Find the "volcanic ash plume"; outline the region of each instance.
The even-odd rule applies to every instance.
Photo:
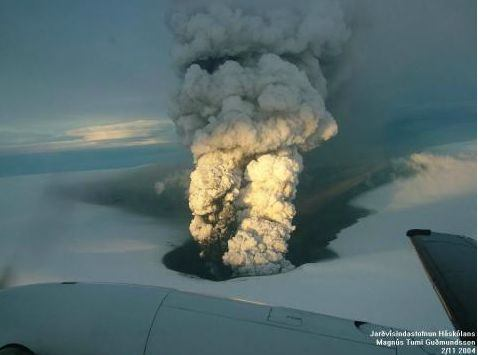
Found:
[[[190,146],[197,165],[191,175],[189,202],[193,217],[190,227],[191,236],[201,245],[203,257],[211,261],[220,261],[230,266],[236,275],[277,273],[293,267],[284,257],[287,250],[287,243],[294,228],[292,222],[295,212],[293,201],[302,165],[301,151],[310,150],[337,133],[337,125],[325,106],[326,82],[320,67],[320,60],[337,54],[348,34],[340,9],[334,2],[324,2],[302,14],[295,11],[272,11],[263,16],[259,16],[223,7],[212,8],[207,11],[174,15],[171,24],[177,43],[174,54],[178,67],[184,78],[175,98],[171,114],[184,143]]]

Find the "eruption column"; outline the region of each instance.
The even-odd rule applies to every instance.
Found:
[[[287,243],[294,228],[292,222],[295,212],[293,201],[302,165],[301,151],[310,150],[337,133],[337,125],[325,106],[326,82],[320,67],[320,59],[338,54],[340,47],[348,35],[340,9],[335,2],[325,1],[306,11],[307,15],[292,11],[273,11],[263,17],[223,7],[173,16],[171,23],[176,39],[175,58],[184,79],[175,97],[171,114],[184,143],[190,146],[195,159],[195,168],[191,175],[189,202],[193,217],[190,227],[191,236],[202,246],[202,256],[212,261],[221,261],[232,268],[236,275],[269,274],[291,269],[292,265],[283,257],[287,251]]]

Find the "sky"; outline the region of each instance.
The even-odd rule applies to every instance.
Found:
[[[173,127],[167,118],[168,89],[174,77],[169,61],[170,37],[165,25],[163,8],[160,3],[116,1],[16,1],[5,0],[0,3],[0,125],[0,151],[47,151],[99,146],[163,143],[174,139]]]
[[[52,152],[94,148],[158,145],[178,142],[173,127],[168,118],[168,103],[171,92],[177,82],[170,54],[173,42],[166,23],[170,12],[189,6],[191,1],[168,2],[158,0],[120,1],[4,0],[0,2],[0,154],[14,155],[22,153]],[[474,139],[476,126],[476,4],[474,0],[443,1],[423,0],[415,1],[341,0],[352,35],[339,59],[325,64],[329,82],[328,106],[339,123],[339,136],[332,141],[330,148],[349,156],[349,146],[354,145],[353,152],[382,149],[390,144],[413,138],[437,144]],[[266,11],[271,2],[229,1],[232,5],[261,7]],[[291,6],[300,2],[281,1],[282,6]]]

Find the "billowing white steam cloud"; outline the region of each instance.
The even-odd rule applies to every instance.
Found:
[[[272,11],[261,16],[223,7],[214,7],[202,12],[174,15],[171,24],[177,43],[173,53],[178,66],[185,78],[175,98],[171,115],[185,144],[190,145],[197,165],[191,175],[189,194],[189,204],[193,214],[190,230],[193,237],[202,247],[204,257],[220,259],[238,275],[276,273],[293,267],[283,256],[287,251],[287,242],[294,227],[291,222],[295,214],[294,199],[302,162],[299,152],[311,149],[336,134],[337,126],[332,116],[325,108],[326,82],[320,67],[320,59],[337,54],[348,35],[340,9],[335,2],[325,1],[302,13],[295,11]]]

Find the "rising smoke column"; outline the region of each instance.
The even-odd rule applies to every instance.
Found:
[[[236,275],[277,273],[293,267],[284,257],[287,250],[287,243],[294,228],[291,222],[296,212],[293,203],[302,166],[301,151],[311,150],[337,133],[337,124],[325,107],[326,82],[320,67],[320,59],[337,55],[348,34],[340,9],[335,2],[324,1],[303,12],[274,10],[262,15],[253,14],[220,6],[187,14],[179,13],[172,16],[171,25],[176,41],[173,55],[182,77],[182,84],[175,96],[171,115],[184,144],[190,146],[195,160],[195,168],[191,175],[189,194],[189,205],[193,215],[190,230],[192,236],[202,247],[202,256],[210,260],[220,260],[231,267]]]

